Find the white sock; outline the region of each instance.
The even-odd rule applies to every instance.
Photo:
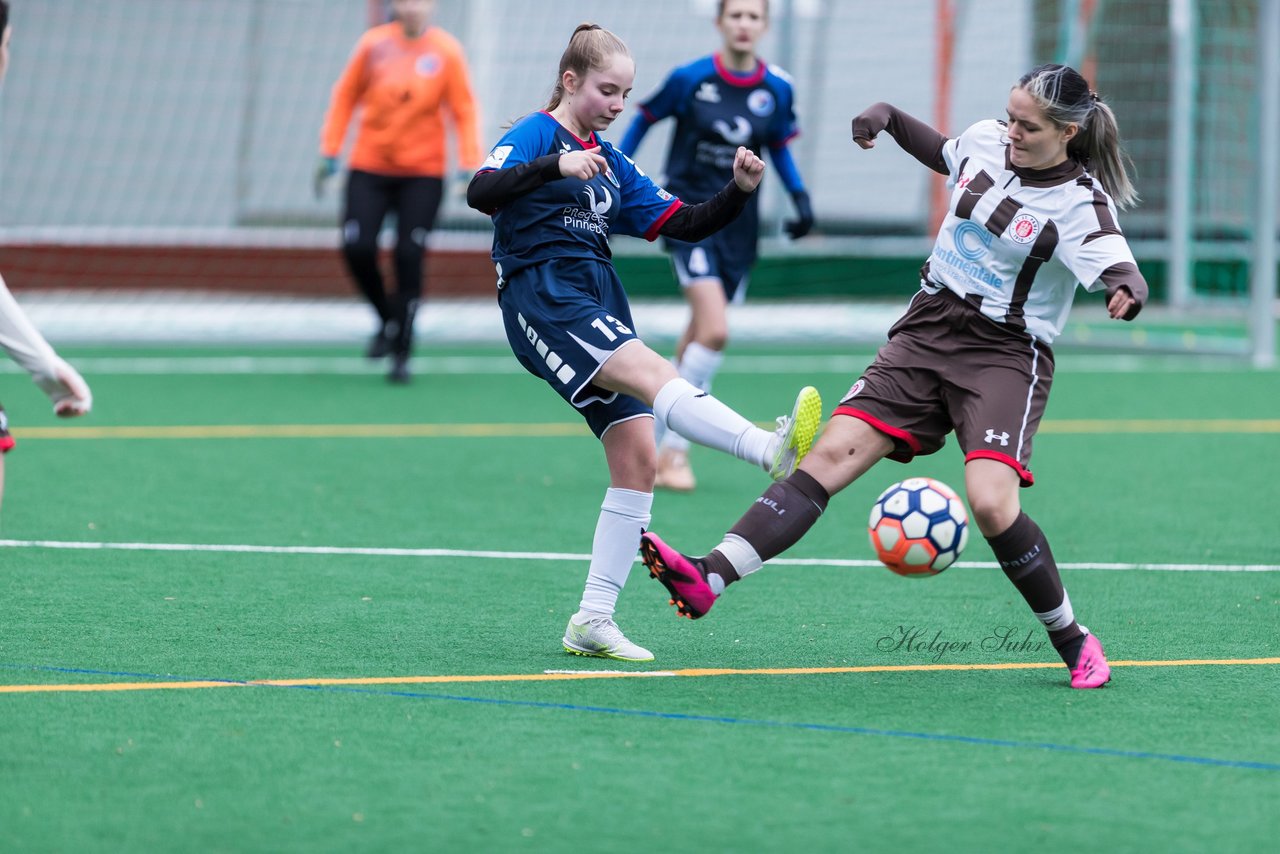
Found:
[[[767,457],[773,434],[758,427],[710,395],[703,392],[683,378],[676,378],[664,385],[655,398],[654,405],[655,416],[665,422],[670,430],[676,431],[693,442],[725,452],[745,461],[764,467],[769,464]]]
[[[642,531],[650,524],[653,494],[618,488],[608,488],[606,493],[594,536],[591,562],[579,611],[612,617],[618,596],[628,577],[634,563]]]
[[[714,378],[723,360],[722,352],[711,349],[696,342],[690,342],[685,348],[681,359],[676,365],[680,375],[693,385],[705,392],[710,392]],[[688,440],[674,431],[667,431],[658,444],[662,447],[686,452],[690,444]]]
[[[655,428],[655,442],[658,447],[662,447],[667,436],[671,433],[664,419],[658,415],[656,411],[654,420]],[[674,356],[671,359],[672,364],[678,369],[679,365]]]
[[[1047,612],[1033,612],[1045,627],[1047,631],[1053,631],[1068,628],[1075,619],[1069,597],[1064,589],[1062,604],[1057,608]]]
[[[715,376],[723,361],[723,353],[709,348],[696,342],[689,342],[677,367],[681,376],[704,391],[710,391]]]
[[[719,551],[729,562],[740,577],[744,577],[762,568],[763,562],[756,550],[741,536],[731,533],[727,533],[723,541],[715,550]]]

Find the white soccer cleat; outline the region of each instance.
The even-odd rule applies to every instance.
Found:
[[[570,618],[563,640],[564,651],[577,655],[609,658],[624,661],[640,662],[653,660],[654,656],[650,651],[628,640],[610,616],[586,614],[580,611]]]
[[[819,392],[813,386],[806,386],[799,392],[790,416],[780,416],[777,420],[778,426],[766,457],[770,477],[775,481],[784,479],[792,473],[812,447],[821,422],[822,404]]]

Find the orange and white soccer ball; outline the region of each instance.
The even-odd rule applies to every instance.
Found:
[[[893,484],[878,497],[870,513],[869,524],[870,542],[879,560],[895,573],[909,577],[934,576],[952,565],[959,557],[968,542],[968,518],[964,504],[955,491],[945,484],[932,478],[918,477]]]

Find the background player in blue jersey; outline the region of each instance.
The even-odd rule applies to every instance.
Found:
[[[1148,286],[1117,223],[1116,210],[1138,200],[1126,168],[1114,112],[1073,68],[1057,64],[1038,66],[1020,78],[1007,97],[1007,121],[981,120],[953,139],[885,102],[874,105],[853,120],[853,141],[868,150],[883,131],[925,166],[947,176],[952,198],[914,298],[872,363],[837,406],[816,447],[792,476],[770,486],[707,556],[689,559],[649,531],[642,539],[643,561],[671,593],[685,617],[705,616],[724,590],[797,542],[819,519],[831,498],[885,457],[901,462],[939,450],[951,432],[965,457],[965,489],[974,519],[1004,572],[1046,630],[1051,643],[1069,669],[1071,688],[1095,689],[1108,683],[1111,671],[1099,640],[1078,623],[1045,534],[1021,508],[1019,489],[1035,483],[1029,468],[1033,440],[1044,413],[1054,375],[1053,341],[1065,322],[1078,285],[1106,293],[1110,318],[1133,320],[1148,297]]]
[[[782,71],[761,61],[755,50],[768,25],[768,0],[720,0],[716,24],[724,39],[721,51],[674,69],[659,90],[643,102],[619,147],[624,154],[633,157],[647,130],[658,121],[674,116],[676,124],[667,156],[665,186],[687,202],[709,200],[731,177],[734,152],[742,145],[758,155],[766,147],[799,215],[784,226],[793,239],[809,233],[814,221],[809,198],[787,144],[798,132],[791,82]],[[750,271],[756,259],[759,223],[758,202],[754,196],[740,217],[723,230],[698,242],[666,239],[675,271],[692,313],[677,347],[676,356],[679,374],[698,387],[709,392],[728,340],[727,304],[744,300]],[[674,432],[663,432],[659,423],[660,440],[657,485],[679,491],[692,490],[696,483],[688,461],[688,440]]]
[[[790,417],[782,417],[777,432],[765,431],[680,377],[671,363],[645,345],[634,332],[628,300],[612,264],[608,238],[613,231],[654,240],[659,234],[699,241],[734,219],[745,208],[763,173],[764,163],[744,146],[734,152],[731,179],[702,204],[688,205],[651,181],[634,163],[596,135],[619,117],[634,79],[635,65],[624,42],[592,23],[576,28],[561,59],[558,80],[547,108],[519,120],[498,142],[468,188],[468,204],[493,216],[498,295],[509,343],[522,366],[545,381],[580,412],[603,445],[611,478],[595,531],[590,568],[579,610],[570,619],[562,644],[568,652],[634,661],[652,660],[653,654],[625,638],[613,618],[618,595],[632,568],[642,531],[649,524],[657,456],[651,419],[656,416],[691,439],[761,466],[776,478],[787,476],[811,446],[821,415],[821,402],[814,388],[802,389]]]

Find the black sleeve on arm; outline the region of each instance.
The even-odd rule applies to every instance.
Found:
[[[874,139],[882,130],[886,130],[898,143],[900,147],[924,165],[944,175],[950,173],[942,155],[942,149],[948,138],[924,122],[885,102],[878,102],[852,120],[852,138]]]
[[[1148,298],[1149,291],[1147,282],[1135,264],[1128,262],[1111,265],[1098,278],[1106,284],[1106,294],[1108,302],[1121,287],[1127,288],[1136,303],[1122,319],[1127,321],[1135,318]]]
[[[660,227],[658,233],[667,237],[690,242],[695,242],[706,238],[734,220],[742,211],[752,194],[741,190],[734,181],[730,181],[723,189],[705,203],[681,206]]]
[[[467,190],[467,202],[470,207],[490,215],[512,201],[550,182],[561,178],[558,153],[553,153],[504,169],[478,172],[472,179]]]

